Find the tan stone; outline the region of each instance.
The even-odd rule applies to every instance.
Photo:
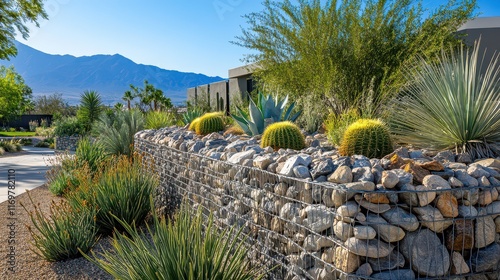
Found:
[[[444,170],[444,166],[439,162],[434,160],[435,161],[426,162],[418,165],[424,169],[431,171],[442,171]]]
[[[378,204],[389,204],[390,202],[386,195],[382,193],[365,193],[363,196],[368,202]]]
[[[478,203],[482,206],[488,205],[492,203],[493,202],[493,198],[491,190],[487,189],[479,191],[478,199]],[[497,192],[497,196],[498,198],[498,194]]]
[[[361,263],[359,256],[350,252],[350,251],[345,248],[341,247],[337,247],[335,250],[334,265],[339,269],[347,273],[351,273],[357,270],[359,267]]]
[[[443,216],[446,217],[457,217],[459,213],[458,212],[458,202],[455,196],[454,196],[449,192],[444,192],[437,197],[436,202],[436,208],[438,208]]]
[[[451,274],[454,275],[462,274],[466,274],[470,272],[470,269],[466,263],[463,257],[460,253],[456,252],[453,252],[451,256],[452,262]]]
[[[486,159],[475,162],[476,163],[482,166],[487,167],[499,168],[500,170],[500,160],[491,158],[487,159]]]
[[[461,251],[465,249],[472,249],[474,246],[474,224],[472,220],[464,220],[460,219],[455,221],[455,224],[451,228],[447,230],[446,239],[446,245],[449,250],[457,251]]]
[[[430,175],[430,171],[427,170],[412,162],[408,163],[402,167],[405,171],[413,175],[413,180],[414,184],[421,184],[423,181],[425,176]]]

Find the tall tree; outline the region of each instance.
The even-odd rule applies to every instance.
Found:
[[[50,114],[62,116],[71,115],[70,108],[67,102],[65,102],[60,93],[54,93],[49,95],[43,95],[35,97],[34,104],[34,112],[41,114]]]
[[[18,31],[25,40],[29,37],[29,29],[26,25],[33,22],[38,28],[40,19],[46,19],[47,15],[44,9],[42,0],[0,0],[0,59],[9,59],[9,57],[17,55],[17,50],[15,46],[15,37]]]
[[[172,106],[170,98],[165,97],[162,90],[157,88],[146,80],[144,82],[144,87],[140,88],[133,85],[130,85],[131,90],[135,96],[139,97],[140,101],[140,106],[142,111],[158,111],[162,108],[171,108]]]
[[[123,96],[122,99],[123,100],[127,102],[127,109],[130,110],[131,110],[131,104],[132,100],[136,97],[132,92],[131,90],[126,90],[128,91],[125,91]],[[133,87],[132,84],[131,87]]]
[[[402,67],[419,55],[430,57],[438,54],[444,46],[457,45],[462,41],[453,33],[467,20],[471,18],[476,5],[476,0],[450,0],[433,12],[422,9],[422,0],[295,0],[276,1],[264,0],[264,11],[247,15],[248,26],[237,39],[236,44],[252,50],[253,54],[247,56],[247,63],[257,63],[261,68],[254,73],[256,77],[268,88],[281,90],[295,98],[311,98],[319,101],[320,105],[327,104],[330,110],[339,114],[350,108],[363,108],[367,111],[375,110],[380,104],[384,104],[403,83]]]
[[[10,67],[0,66],[0,120],[5,121],[9,120],[26,112],[25,111],[30,109],[31,99],[31,89],[24,82],[23,78],[15,71],[14,67]]]

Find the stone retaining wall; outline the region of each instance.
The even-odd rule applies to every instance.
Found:
[[[301,174],[300,167],[312,170],[321,165],[305,153],[286,155],[280,165],[278,174],[254,164],[266,153],[251,146],[223,154],[225,147],[209,146],[208,138],[200,145],[200,140],[186,132],[172,135],[173,131],[163,131],[161,136],[152,132],[143,132],[136,135],[135,149],[144,154],[146,159],[154,162],[162,182],[154,195],[157,211],[170,215],[184,196],[194,207],[200,206],[214,215],[218,224],[240,227],[249,235],[252,252],[250,256],[256,263],[271,266],[279,265],[269,278],[278,279],[470,279],[498,279],[500,268],[500,210],[498,160],[489,160],[494,164],[472,165],[453,163],[443,170],[433,171],[440,163],[432,161],[420,164],[393,156],[388,165],[407,162],[404,169],[376,170],[379,162],[353,159],[346,164],[339,164],[338,158],[333,163],[333,167],[313,180],[294,178],[286,174]],[[191,148],[197,145],[207,153],[203,155]],[[221,150],[218,155],[206,147]]]
[[[55,150],[66,151],[76,151],[77,146],[78,142],[81,138],[80,136],[58,136],[56,137],[55,138]]]

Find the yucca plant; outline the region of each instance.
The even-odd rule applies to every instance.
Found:
[[[116,112],[111,115],[103,115],[97,124],[95,130],[98,137],[98,143],[100,143],[106,153],[117,155],[122,154],[127,155],[131,155],[133,150],[134,136],[136,133],[144,128],[144,120],[141,113],[136,110],[132,110],[128,111],[120,111]]]
[[[285,110],[288,100],[288,96],[280,100],[277,95],[274,99],[269,95],[265,95],[259,92],[257,105],[250,97],[249,107],[249,111],[248,115],[245,111],[238,107],[237,108],[239,115],[232,114],[234,121],[244,130],[247,135],[253,136],[262,134],[267,126],[272,123],[282,121],[289,121],[293,122],[301,115],[301,110],[292,115],[292,112],[295,107],[295,101]]]
[[[418,59],[416,70],[407,70],[410,83],[406,91],[406,95],[395,101],[395,112],[400,112],[392,118],[393,130],[396,134],[399,142],[412,144],[418,147],[434,149],[455,149],[457,153],[468,153],[474,158],[493,157],[499,154],[500,132],[500,77],[499,54],[494,55],[492,59],[483,68],[483,57],[479,52],[479,42],[470,50],[463,45],[456,53],[448,54],[443,51],[436,63],[429,63],[423,58]]]
[[[183,206],[172,222],[167,223],[164,218],[160,219],[154,214],[152,229],[148,227],[146,235],[126,223],[122,223],[126,230],[125,234],[116,234],[112,243],[114,252],[107,251],[99,254],[92,253],[93,258],[85,254],[83,256],[117,279],[178,279],[193,280],[202,279],[239,280],[262,279],[264,275],[259,268],[252,267],[246,258],[248,250],[244,245],[245,237],[241,235],[241,231],[236,231],[234,227],[220,232],[214,225],[212,216],[206,218],[199,208],[197,214],[193,217],[193,211],[187,206]]]
[[[157,129],[174,125],[177,123],[177,117],[173,113],[157,111],[149,111],[145,116],[145,128],[148,129]]]
[[[119,231],[123,230],[122,226],[113,216],[117,217],[125,223],[132,224],[140,224],[149,212],[151,207],[149,199],[158,183],[157,176],[153,175],[142,167],[140,157],[136,156],[134,157],[120,156],[105,169],[103,173],[98,179],[91,183],[82,185],[76,192],[67,195],[71,205],[80,201],[84,200],[98,209],[96,217],[99,231],[104,234],[109,234],[113,232],[115,228]]]
[[[190,108],[181,116],[183,117],[182,120],[185,125],[189,124],[194,120],[197,118],[198,118],[204,114],[202,113],[204,113],[202,109],[198,108],[194,107],[196,108]]]
[[[100,115],[103,111],[103,105],[99,93],[95,91],[85,91],[80,98],[80,107],[77,113],[78,120],[82,123],[85,130],[85,132],[89,132],[92,128],[93,124],[99,119]]]
[[[30,201],[34,208],[34,211],[29,211],[25,205],[21,205],[30,216],[33,226],[28,226],[28,229],[33,239],[34,252],[46,260],[52,262],[75,258],[81,256],[81,252],[88,252],[98,239],[95,218],[96,212],[94,208],[88,207],[84,204],[74,208],[64,201],[57,204],[52,201],[51,208],[51,214],[48,218],[39,207],[34,204],[30,196]]]

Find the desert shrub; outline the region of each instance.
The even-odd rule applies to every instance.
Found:
[[[39,127],[39,124],[37,120],[32,120],[30,121],[29,122],[29,131],[34,132],[36,129],[37,128]]]
[[[356,121],[361,118],[362,118],[359,113],[357,109],[349,109],[348,111],[339,115],[333,113],[329,114],[327,118],[324,123],[328,140],[333,144],[337,146],[341,144],[342,137],[344,133],[348,126]]]
[[[144,120],[141,113],[136,110],[131,110],[129,111],[118,111],[111,115],[103,115],[97,124],[95,130],[98,137],[97,141],[101,144],[105,152],[109,154],[120,155],[118,154],[131,155],[133,150],[134,136],[136,133],[144,128]]]
[[[74,177],[72,173],[67,171],[62,171],[58,173],[58,174],[53,180],[52,179],[48,185],[48,187],[49,191],[55,195],[61,196],[69,190],[74,189],[79,185],[78,181],[76,177]]]
[[[385,123],[377,119],[360,119],[348,126],[342,138],[341,144],[339,148],[339,154],[344,156],[363,155],[369,158],[380,158],[392,152],[393,150],[393,146],[388,127]]]
[[[77,116],[78,120],[82,123],[85,133],[90,132],[95,122],[97,122],[100,116],[103,111],[103,106],[100,95],[95,91],[85,91],[80,98],[80,107],[77,112]]]
[[[115,228],[119,231],[123,231],[124,227],[116,218],[129,225],[141,223],[151,209],[150,198],[154,189],[158,184],[158,180],[157,176],[151,174],[151,171],[143,169],[140,157],[137,156],[133,157],[121,156],[109,164],[109,165],[99,177],[89,184],[81,184],[77,191],[70,193],[67,197],[71,205],[79,203],[84,200],[88,202],[91,207],[95,207],[99,210],[96,216],[99,231],[105,234],[110,234]]]
[[[126,230],[126,234],[116,234],[113,244],[114,253],[107,251],[99,255],[92,253],[93,257],[83,256],[117,279],[185,279],[189,280],[202,279],[240,280],[247,279],[262,279],[264,275],[259,268],[252,267],[247,258],[248,250],[244,245],[245,237],[241,236],[241,231],[237,233],[234,227],[220,232],[214,225],[212,216],[205,218],[200,209],[195,216],[190,207],[184,206],[176,216],[173,222],[168,223],[163,219],[159,219],[155,214],[152,229],[148,228],[146,235],[126,223],[122,223]]]
[[[10,140],[0,140],[0,147],[2,147],[5,151],[13,153],[15,152],[22,151],[22,146],[19,140],[12,139]]]
[[[5,151],[3,147],[0,146],[0,156],[3,155],[4,155]]]
[[[51,206],[51,214],[48,218],[39,207],[33,203],[30,197],[34,210],[29,212],[23,204],[25,211],[29,213],[33,226],[28,226],[29,231],[33,239],[34,252],[46,260],[52,262],[75,258],[81,256],[80,250],[87,253],[97,240],[97,229],[95,220],[96,210],[93,208],[84,206],[76,208],[71,207],[67,202],[62,201],[58,204],[53,202]]]
[[[148,129],[157,129],[174,125],[178,124],[177,123],[177,117],[174,113],[158,111],[150,111],[146,113],[145,118],[145,128]]]
[[[202,109],[195,107],[191,108],[188,108],[187,111],[183,114],[182,115],[182,120],[184,124],[185,125],[189,124],[194,120],[198,118],[204,114],[202,113],[204,113]]]
[[[19,140],[21,145],[24,146],[28,146],[32,145],[32,139],[30,138],[22,138]]]
[[[454,149],[459,153],[469,153],[473,158],[494,157],[500,154],[500,107],[500,76],[499,57],[497,53],[483,68],[483,55],[479,53],[479,43],[470,51],[464,45],[455,53],[450,55],[443,52],[437,63],[428,63],[422,57],[417,60],[418,70],[407,69],[408,78],[411,83],[405,92],[405,96],[396,100],[394,105],[398,112],[402,112],[392,118],[393,129],[399,142],[412,144],[416,146],[439,150],[444,149]],[[482,74],[482,68],[487,70]]]
[[[37,127],[35,130],[37,136],[48,137],[53,137],[54,135],[54,127]]]
[[[305,139],[298,126],[291,122],[287,121],[285,122],[280,122],[274,123],[268,126],[265,130],[262,136],[261,147],[267,147],[269,146],[276,150],[282,148],[286,149],[291,148],[289,149],[302,150],[305,146]]]
[[[87,164],[89,168],[92,175],[96,173],[103,163],[107,157],[99,143],[92,143],[88,138],[84,138],[78,142],[77,148],[75,152],[75,157],[78,163],[78,167]]]
[[[225,130],[224,135],[232,134],[235,135],[241,135],[245,134],[245,133],[242,128],[235,124],[226,129],[226,132]]]
[[[82,135],[85,133],[85,129],[83,124],[75,117],[64,117],[55,123],[54,135],[57,136],[67,136]]]

